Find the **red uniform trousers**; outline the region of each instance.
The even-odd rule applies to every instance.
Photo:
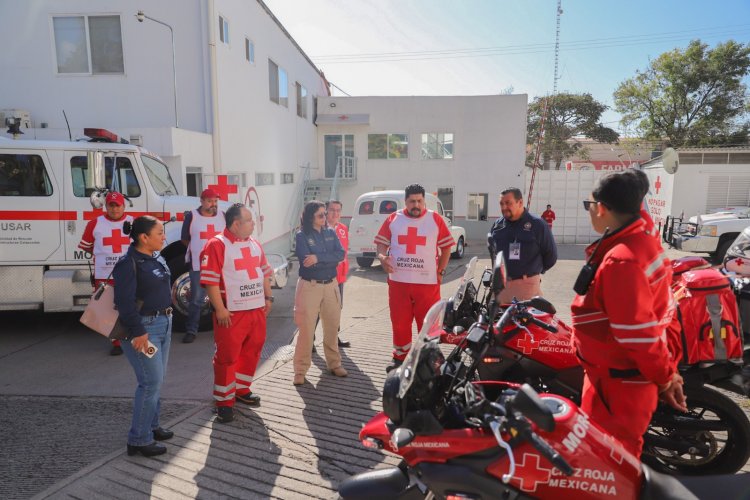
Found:
[[[114,280],[110,279],[109,280],[101,279],[95,279],[94,284],[94,290],[96,291],[100,285],[101,284],[107,282],[110,286],[114,286]],[[121,346],[121,344],[120,340],[113,339],[111,341],[114,347],[115,346]]]
[[[421,329],[424,318],[431,306],[440,300],[440,284],[413,284],[388,280],[388,285],[390,316],[392,324],[393,338],[393,359],[403,360],[411,348],[412,334],[412,324],[416,319],[417,329]]]
[[[639,460],[644,442],[643,436],[647,429],[658,402],[658,389],[656,384],[637,378],[624,379],[598,376],[587,371],[584,381],[581,408],[589,417],[607,432],[620,441],[623,446]]]
[[[213,395],[217,406],[234,406],[235,394],[245,395],[249,393],[250,389],[266,336],[266,316],[264,308],[232,312],[230,327],[226,328],[219,325],[214,314],[213,324],[216,350],[213,358],[214,376],[214,386]]]

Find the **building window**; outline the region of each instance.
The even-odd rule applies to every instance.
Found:
[[[421,157],[423,160],[428,159],[453,159],[453,133],[423,133],[421,136]]]
[[[254,64],[255,60],[254,48],[254,44],[250,39],[246,37],[245,40],[245,52],[246,60],[249,62]]]
[[[281,184],[293,184],[294,182],[294,174],[292,173],[281,173]]]
[[[113,16],[79,16],[53,17],[53,24],[57,70],[58,74],[124,74],[124,65],[120,17],[114,14]]]
[[[46,196],[52,196],[53,190],[42,157],[38,155],[22,154],[0,154],[0,196],[19,196],[23,197]]]
[[[219,38],[222,43],[229,45],[229,23],[227,19],[223,16],[219,16]]]
[[[468,193],[468,203],[467,220],[478,221],[486,221],[487,219],[488,193]]]
[[[307,109],[308,105],[307,92],[306,88],[298,82],[296,84],[297,112],[298,116],[306,119],[308,115]]]
[[[273,185],[275,182],[275,177],[274,173],[255,173],[255,186]]]
[[[288,107],[288,80],[286,71],[271,60],[269,58],[269,92],[270,100],[278,104]]]
[[[368,134],[368,159],[408,159],[408,134]]]
[[[187,196],[193,196],[198,197],[203,190],[203,181],[202,168],[198,167],[186,167],[186,192]]]

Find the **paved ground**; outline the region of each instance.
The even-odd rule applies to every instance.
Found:
[[[76,315],[0,314],[0,423],[6,434],[0,456],[0,498],[27,498],[36,493],[38,498],[333,498],[337,484],[351,474],[396,463],[396,459],[361,447],[356,437],[362,424],[380,410],[380,395],[391,342],[384,275],[378,267],[359,269],[355,265],[345,291],[342,337],[354,344],[344,352],[344,364],[351,376],[340,380],[325,372],[324,360],[316,355],[305,387],[293,387],[289,344],[294,334],[291,313],[294,278],[284,291],[274,291],[278,298],[269,324],[268,344],[254,389],[264,400],[258,410],[242,409],[236,421],[228,425],[214,423],[210,400],[212,339],[209,332],[200,335],[196,344],[179,344],[180,334],[174,336],[168,378],[163,391],[164,407],[163,419],[177,433],[166,455],[153,459],[126,456],[124,446],[135,380],[125,358],[108,358],[104,340],[78,326]],[[580,268],[583,249],[579,246],[562,246],[560,262],[543,280],[545,295],[557,306],[562,320],[568,320],[572,284]],[[451,262],[442,295],[451,295],[468,259]],[[477,244],[466,249],[484,257],[484,246]],[[489,262],[483,258],[478,269]]]

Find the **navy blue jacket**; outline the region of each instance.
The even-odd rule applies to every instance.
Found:
[[[296,232],[296,247],[295,252],[299,262],[299,276],[304,279],[313,280],[327,280],[336,278],[338,264],[344,259],[345,253],[337,236],[333,229],[325,227],[319,232],[313,229],[308,233],[301,231]],[[310,254],[317,255],[318,263],[311,267],[303,267],[303,260]]]
[[[146,330],[141,322],[141,315],[147,315],[171,306],[171,296],[170,271],[163,257],[157,253],[153,256],[148,256],[136,250],[132,243],[126,254],[121,257],[116,264],[113,271],[114,287],[114,301],[122,323],[129,332],[129,339],[146,334]],[[143,300],[143,307],[138,312],[136,304],[137,299]],[[133,261],[137,270],[137,281],[134,271]]]
[[[554,266],[557,260],[557,250],[555,242],[547,223],[542,219],[529,213],[525,208],[523,214],[517,221],[509,221],[502,217],[494,223],[488,235],[488,242],[492,259],[500,250],[504,253],[507,270],[507,274],[510,279],[517,279],[525,275],[533,275],[543,273]],[[511,260],[509,256],[510,244],[515,242],[521,243],[519,260]]]

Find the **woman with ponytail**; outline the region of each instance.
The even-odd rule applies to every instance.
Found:
[[[117,286],[114,290],[116,306],[119,312],[120,320],[129,332],[128,339],[122,343],[124,353],[134,370],[138,384],[135,394],[132,421],[127,441],[128,455],[141,454],[148,457],[165,453],[167,448],[155,442],[170,439],[174,433],[159,426],[160,391],[166,371],[170,346],[172,319],[170,273],[168,266],[159,253],[163,246],[165,239],[163,224],[153,216],[142,216],[135,219],[132,224],[127,221],[122,229],[133,240],[127,252],[116,264],[113,273]]]

